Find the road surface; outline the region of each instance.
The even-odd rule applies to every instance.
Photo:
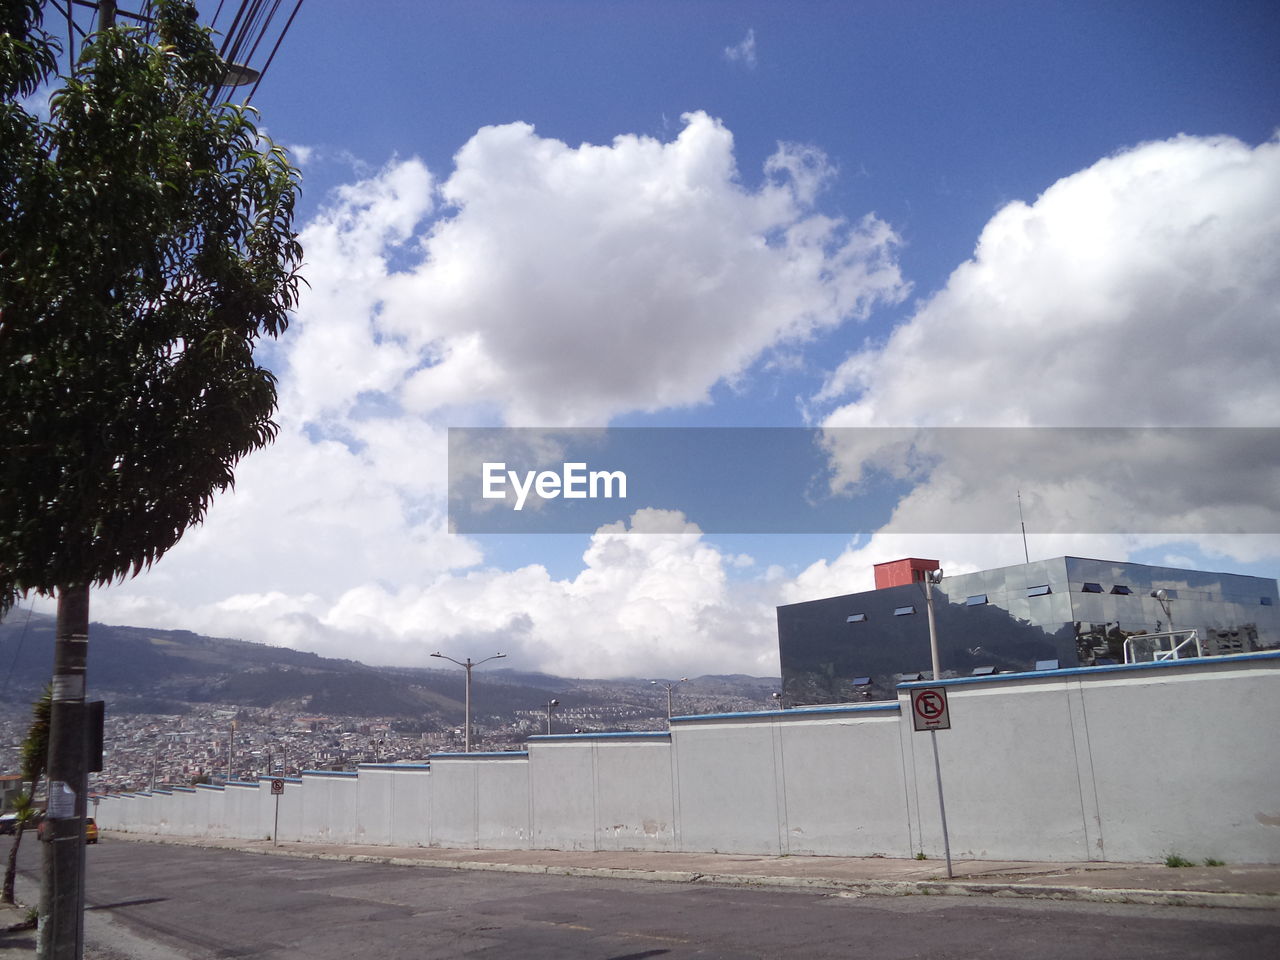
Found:
[[[964,897],[875,897],[836,893],[452,870],[299,859],[106,839],[89,850],[88,957],[97,960],[252,958],[482,960],[629,960],[706,958],[811,960],[983,958],[987,960],[1101,960],[1255,958],[1280,955],[1280,912],[1003,900]],[[38,867],[36,844],[23,843],[23,893],[33,896]]]

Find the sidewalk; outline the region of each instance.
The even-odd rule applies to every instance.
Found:
[[[717,854],[532,850],[486,850],[284,842],[275,847],[269,841],[155,836],[112,832],[105,834],[112,841],[167,843],[291,857],[416,866],[676,882],[828,889],[863,895],[969,895],[1188,906],[1280,909],[1280,865],[1248,865],[1172,868],[1160,864],[1019,862],[954,860],[952,880],[947,878],[945,861],[803,856],[779,857]]]
[[[36,948],[36,929],[23,927],[29,908],[0,903],[0,960],[34,955]]]

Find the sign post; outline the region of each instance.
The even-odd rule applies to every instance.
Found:
[[[940,813],[947,866],[947,877],[953,879],[953,871],[936,735],[937,730],[951,730],[951,725],[946,687],[941,686],[916,688],[911,690],[911,702],[914,732],[928,731],[931,737],[938,790]]]
[[[278,834],[279,812],[280,796],[284,793],[285,781],[283,778],[273,778],[271,782],[271,792],[275,799],[274,822],[272,836],[273,846],[278,846]]]

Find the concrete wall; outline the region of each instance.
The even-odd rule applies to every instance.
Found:
[[[303,814],[303,781],[301,777],[284,778],[284,792],[279,795],[272,794],[270,780],[259,780],[259,820],[264,836],[271,836],[281,842],[300,840],[302,836]]]
[[[320,771],[302,771],[300,823],[297,828],[297,838],[302,841],[340,843],[356,842],[357,818],[358,773]]]
[[[932,733],[912,730],[910,694],[924,684],[901,684],[898,702],[674,718],[669,732],[531,737],[529,752],[433,755],[428,766],[364,765],[357,774],[311,773],[289,781],[280,802],[279,839],[483,848],[718,851],[750,854],[943,855],[936,770],[940,769],[953,857],[994,859],[1158,861],[1170,853],[1242,863],[1280,860],[1280,652],[945,681],[953,728]],[[236,784],[105,798],[96,813],[103,828],[177,834],[258,837],[270,836],[276,800],[264,779],[256,788]]]
[[[358,769],[358,786],[355,843],[381,845],[425,846],[429,843],[430,801],[429,779],[430,765],[361,764]]]
[[[259,796],[260,791],[258,782],[239,782],[233,781],[227,785],[224,795],[225,828],[221,835],[241,839],[262,839],[270,833],[270,825],[264,830],[261,823],[261,806]]]
[[[523,752],[506,753],[439,754],[431,755],[429,845],[435,846],[504,849],[525,849],[530,846],[532,832],[529,793],[528,753]]]
[[[677,771],[676,797],[682,850],[784,854],[900,855],[909,843],[909,826],[903,807],[905,792],[899,741],[899,704],[873,703],[864,705],[787,710],[758,714],[728,714],[674,719],[673,741]]]
[[[1280,742],[1273,733],[1280,724],[1280,658],[1269,654],[946,681],[953,729],[932,734],[912,732],[909,721],[900,728],[909,781],[913,847],[935,857],[943,851],[932,740],[936,737],[953,856],[1004,859],[1152,861],[1174,852],[1196,860],[1211,856],[1231,862],[1280,862],[1280,827],[1267,822],[1280,812]],[[923,684],[903,684],[900,694],[905,718],[909,718],[909,692]]]
[[[530,792],[533,815],[533,844],[534,848],[574,850],[676,850],[675,829],[676,821],[672,771],[671,736],[668,732],[608,733],[530,737]]]
[[[1212,856],[1230,862],[1280,862],[1280,740],[1277,736],[1277,699],[1280,689],[1275,672],[1258,661],[1243,669],[1210,662],[1205,668],[1137,672],[1105,684],[1086,684],[1084,700],[1089,721],[1092,776],[1101,821],[1098,851],[1113,860],[1143,860],[1172,851],[1197,860]],[[1212,697],[1202,688],[1212,681]]]

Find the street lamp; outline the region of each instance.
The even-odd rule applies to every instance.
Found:
[[[1150,592],[1150,596],[1158,601],[1165,615],[1167,622],[1167,629],[1170,634],[1174,633],[1174,626],[1169,594],[1165,589],[1157,589]]]
[[[464,752],[470,753],[471,749],[471,707],[472,667],[497,659],[507,657],[502,652],[479,661],[473,661],[468,657],[464,662],[444,655],[437,651],[429,656],[448,660],[464,668],[466,672],[465,701]]]
[[[672,700],[672,696],[675,686],[688,680],[686,676],[676,681],[672,682],[661,682],[657,680],[651,680],[651,685],[661,686],[666,690],[667,698],[667,711],[668,721],[670,722],[673,713]]]
[[[550,736],[552,732],[552,716],[554,708],[560,705],[560,700],[553,698],[546,703],[547,721],[547,735]]]

